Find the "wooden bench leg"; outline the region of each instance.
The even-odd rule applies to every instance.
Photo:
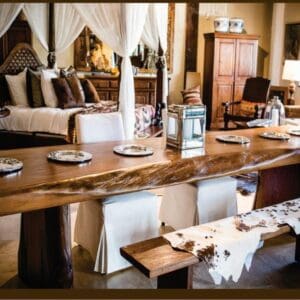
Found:
[[[297,235],[296,237],[296,241],[295,256],[295,260],[300,263],[300,235]]]
[[[184,268],[183,268],[173,272],[171,272],[157,277],[157,288],[160,289],[192,289],[193,272],[192,267],[192,266]]]

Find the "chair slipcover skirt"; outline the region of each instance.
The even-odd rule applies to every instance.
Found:
[[[159,219],[163,222],[171,226],[177,230],[189,227],[195,225],[201,224],[228,217],[232,216],[237,214],[237,206],[236,187],[237,183],[236,179],[229,177],[220,177],[222,178],[211,179],[199,181],[194,184],[181,184],[165,188],[159,214]]]
[[[90,253],[95,262],[94,271],[107,274],[130,266],[130,263],[120,256],[120,250],[121,247],[143,240],[159,236],[159,229],[157,215],[157,211],[158,199],[156,195],[145,191],[138,192],[115,196],[110,197],[104,200],[96,200],[84,202],[80,204],[76,221],[74,239],[77,243],[87,249]]]

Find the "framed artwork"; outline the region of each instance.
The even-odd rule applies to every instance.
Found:
[[[74,43],[74,65],[77,70],[82,71],[91,71],[91,52],[95,52],[95,45],[99,45],[102,47],[108,47],[102,43],[86,26]],[[174,43],[174,34],[175,12],[175,3],[169,3],[168,8],[168,18],[167,47],[168,49],[166,55],[167,64],[169,73],[172,73],[173,69]],[[142,62],[138,60],[135,64],[136,57],[132,57],[132,61],[134,65],[138,66],[142,64]],[[110,52],[106,48],[106,52]],[[115,60],[116,62],[117,58],[116,56]]]
[[[270,88],[269,95],[269,99],[271,99],[275,96],[278,96],[280,100],[281,100],[284,105],[288,105],[288,96],[289,90],[287,86],[271,86]]]
[[[300,58],[300,23],[295,23],[291,24],[286,24],[285,31],[285,59],[290,59],[299,60]]]

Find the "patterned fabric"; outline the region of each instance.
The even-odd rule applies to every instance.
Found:
[[[143,131],[148,128],[151,124],[153,119],[155,116],[155,109],[152,105],[148,105],[136,104],[135,115],[136,119],[135,126],[135,133],[137,133]]]
[[[240,107],[239,114],[241,116],[250,117],[254,117],[255,113],[255,107],[258,106],[258,114],[257,118],[262,118],[263,116],[263,112],[266,105],[265,103],[256,103],[244,100],[241,100],[241,104],[238,106]]]
[[[203,104],[201,99],[200,90],[200,85],[183,91],[181,91],[183,98],[183,104],[192,105],[199,105]]]
[[[172,247],[187,251],[198,257],[206,263],[208,269],[216,284],[220,284],[223,276],[226,281],[232,276],[233,281],[237,282],[242,272],[244,264],[249,271],[254,253],[261,245],[261,238],[262,234],[274,232],[283,224],[289,225],[297,235],[300,234],[300,198],[297,199],[292,200],[243,214],[209,223],[180,230],[164,235],[164,238],[171,243]]]
[[[101,101],[88,107],[84,108],[78,112],[75,113],[70,116],[68,124],[68,134],[65,140],[70,143],[76,143],[75,118],[77,114],[84,114],[105,113],[116,112],[118,109],[116,101]],[[135,114],[136,118],[135,129],[135,133],[140,132],[146,129],[150,126],[155,115],[155,110],[153,106],[149,105],[136,104]]]

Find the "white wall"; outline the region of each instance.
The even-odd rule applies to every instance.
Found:
[[[184,84],[184,71],[185,49],[185,34],[186,12],[186,3],[176,3],[175,6],[174,43],[173,69],[173,73],[171,75],[170,87],[169,98],[169,103],[179,103],[183,100],[180,92],[183,90]]]

